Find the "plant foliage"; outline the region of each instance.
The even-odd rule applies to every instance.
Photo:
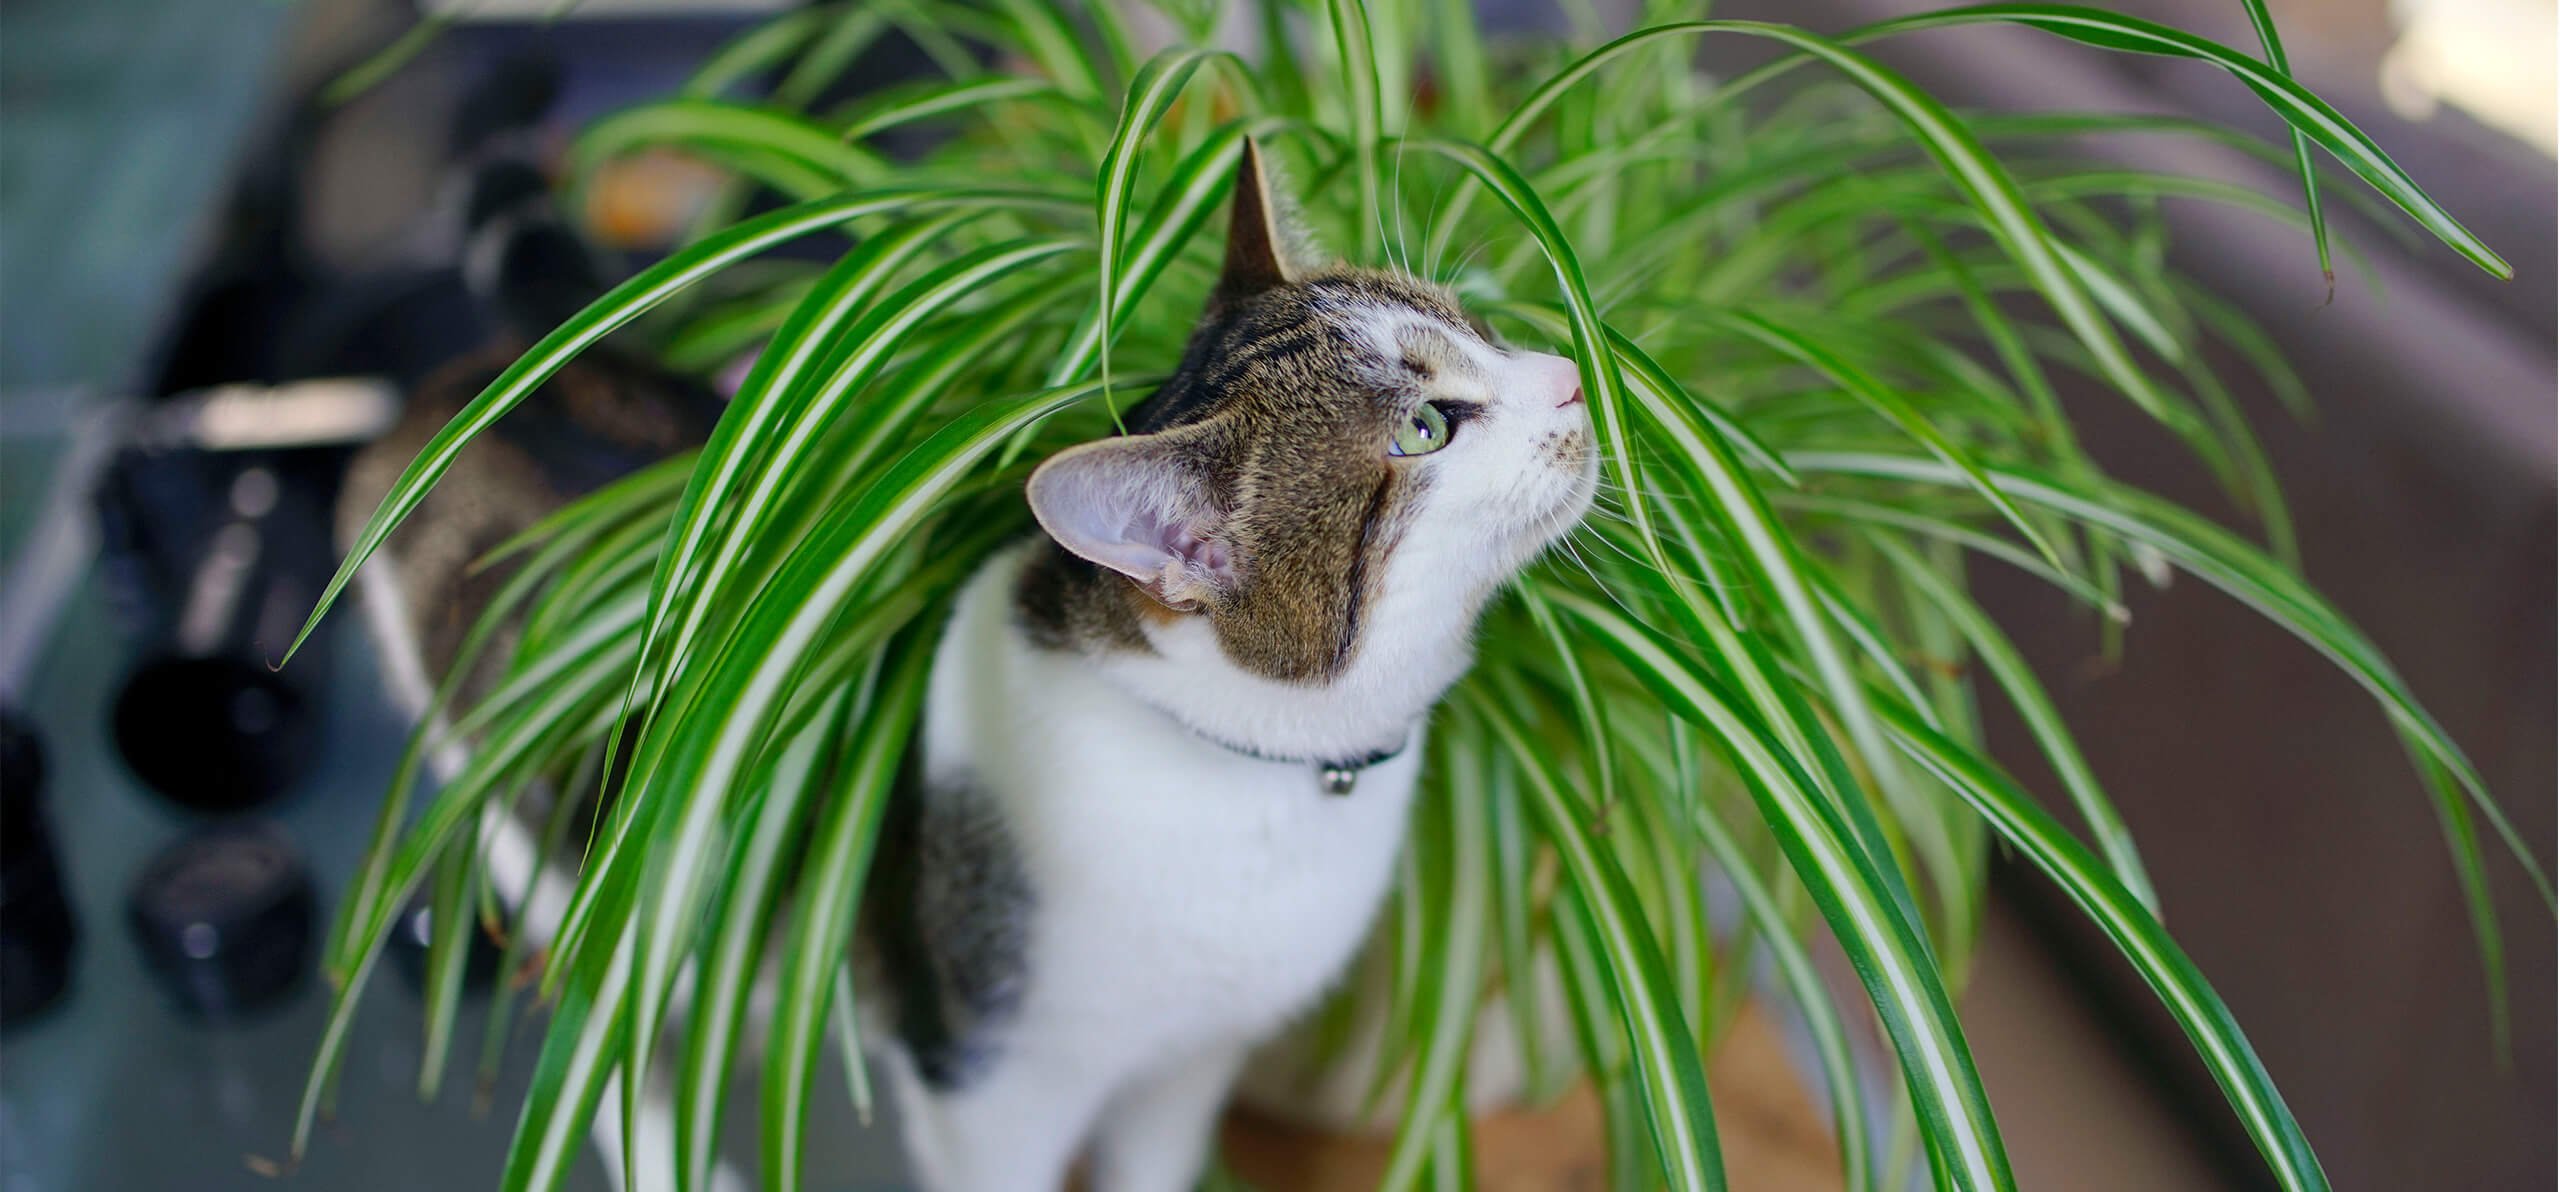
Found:
[[[556,1187],[606,1095],[673,1061],[682,1183],[704,1184],[760,958],[779,955],[778,1019],[763,1057],[761,1176],[793,1189],[823,1048],[856,1029],[844,942],[947,601],[986,551],[1029,528],[1017,491],[1029,460],[1101,434],[1175,360],[1216,264],[1215,219],[1246,136],[1284,163],[1322,240],[1344,255],[1445,280],[1510,337],[1576,358],[1607,450],[1602,511],[1488,615],[1480,664],[1440,712],[1410,855],[1381,939],[1394,953],[1390,1048],[1410,1074],[1389,1185],[1467,1180],[1462,1065],[1484,994],[1534,1022],[1530,956],[1551,949],[1565,968],[1577,1053],[1529,1057],[1549,1088],[1579,1071],[1604,1093],[1619,1186],[1724,1186],[1702,1061],[1762,954],[1812,1031],[1851,1189],[1892,1183],[1846,1038],[1866,1014],[1890,1042],[1911,1124],[1941,1187],[2015,1184],[1951,1001],[1972,952],[1992,840],[2046,872],[2160,993],[2285,1188],[2326,1187],[2314,1154],[2224,1006],[2165,931],[2137,849],[2033,673],[1966,591],[1971,561],[2021,568],[2092,610],[2111,646],[2127,579],[2185,569],[2283,625],[2370,690],[2435,797],[2473,904],[2493,990],[2502,984],[2478,841],[2483,822],[2534,868],[2469,763],[2366,640],[2294,574],[2287,517],[2258,445],[2204,355],[2219,342],[2296,391],[2258,332],[2165,267],[2163,201],[2222,200],[2307,230],[2328,265],[2316,156],[2491,273],[2507,267],[2337,112],[2290,80],[2273,26],[2253,0],[2264,58],[2118,14],[2051,4],[1979,4],[1829,35],[1649,3],[1643,29],[1614,40],[1489,39],[1464,1],[1163,3],[1159,15],[1197,46],[1228,16],[1264,35],[1260,61],[1185,45],[1146,56],[1121,6],[883,0],[797,11],[721,47],[679,94],[598,120],[571,154],[576,172],[641,148],[674,147],[734,172],[736,190],[697,234],[535,346],[425,449],[366,528],[321,610],[472,439],[608,333],[692,368],[753,352],[753,365],[707,447],[579,501],[511,548],[520,565],[476,640],[523,623],[496,690],[444,718],[476,747],[459,778],[414,799],[423,728],[327,951],[340,991],[303,1115],[306,1135],[395,909],[421,888],[456,912],[488,898],[480,842],[531,784],[618,774],[540,972],[550,1021],[505,1178],[509,1189]],[[1909,30],[2012,24],[2109,50],[2188,58],[2253,91],[2291,130],[2283,149],[2187,122],[2096,114],[2000,115],[1951,111],[1866,51]],[[2135,405],[2212,470],[2259,529],[2256,541],[2108,479],[2081,447],[2055,391],[2069,376]],[[2141,132],[2242,144],[2302,173],[2303,209],[2230,187],[2091,164],[2072,147],[2089,132]],[[2020,711],[2083,827],[2058,822],[1984,754],[1980,701]],[[820,109],[809,101],[868,44],[895,31],[924,49],[943,77]],[[1799,939],[1819,927],[1850,957],[1868,1005],[1834,1005]],[[1702,39],[1756,40],[1780,56],[1736,78],[1690,67]],[[1712,937],[1698,877],[1712,863],[1740,894],[1744,928]],[[451,978],[431,982],[426,1087],[443,1071],[456,1002]],[[940,130],[934,149],[901,159],[874,142],[910,125]]]

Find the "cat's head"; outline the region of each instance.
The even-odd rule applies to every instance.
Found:
[[[1358,658],[1465,636],[1487,595],[1578,522],[1594,496],[1598,455],[1575,364],[1559,356],[1503,347],[1443,289],[1396,272],[1340,267],[1308,269],[1291,258],[1282,211],[1250,142],[1242,157],[1223,273],[1175,375],[1127,419],[1130,433],[1061,452],[1032,476],[1028,497],[1041,525],[1066,552],[1123,576],[1149,640],[1200,639],[1203,621],[1228,661],[1259,676],[1296,684],[1323,684],[1343,675]]]

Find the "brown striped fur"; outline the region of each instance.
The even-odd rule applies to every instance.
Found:
[[[373,565],[391,569],[427,676],[440,679],[450,667],[461,641],[505,582],[511,566],[475,566],[494,548],[569,502],[627,473],[703,443],[720,410],[715,395],[679,379],[599,350],[572,363],[467,447],[388,543]],[[521,345],[503,343],[444,367],[411,394],[399,423],[352,460],[337,505],[338,539],[351,543],[401,474],[428,441],[521,352]],[[497,660],[511,652],[511,634],[500,634],[461,693],[464,702],[489,688]]]
[[[1383,454],[1389,435],[1450,373],[1472,367],[1452,339],[1481,340],[1482,331],[1444,290],[1400,274],[1342,266],[1307,272],[1287,260],[1280,206],[1265,185],[1258,155],[1249,145],[1239,179],[1224,273],[1174,375],[1129,419],[1132,436],[1076,449],[1150,453],[1181,476],[1197,504],[1193,517],[1229,556],[1231,574],[1178,593],[1138,581],[1049,543],[1026,569],[1018,595],[1019,612],[1034,640],[1059,648],[1145,650],[1144,621],[1191,615],[1209,618],[1228,657],[1248,671],[1289,682],[1321,683],[1341,672],[1355,653],[1383,559],[1396,547],[1430,476]],[[1414,314],[1389,355],[1359,335],[1360,324],[1382,310]]]

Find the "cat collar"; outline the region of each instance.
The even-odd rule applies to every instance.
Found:
[[[1347,796],[1352,792],[1361,773],[1402,753],[1407,742],[1400,742],[1391,749],[1373,752],[1356,758],[1321,762],[1316,763],[1319,789],[1329,796]]]
[[[1312,765],[1316,773],[1318,789],[1330,796],[1341,797],[1351,795],[1362,772],[1400,755],[1410,745],[1410,731],[1392,747],[1346,758],[1329,759],[1283,756],[1233,742],[1186,727],[1194,735],[1231,752],[1257,760]]]

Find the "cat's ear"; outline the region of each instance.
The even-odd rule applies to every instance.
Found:
[[[1211,604],[1232,587],[1236,577],[1218,513],[1207,498],[1203,456],[1189,434],[1180,431],[1106,439],[1072,448],[1049,459],[1029,478],[1027,499],[1042,529],[1069,553],[1132,578],[1151,597],[1170,609],[1189,612]]]
[[[1276,193],[1258,145],[1250,136],[1244,139],[1237,173],[1223,269],[1212,298],[1212,307],[1223,306],[1295,280],[1296,272],[1290,261],[1286,201]]]

